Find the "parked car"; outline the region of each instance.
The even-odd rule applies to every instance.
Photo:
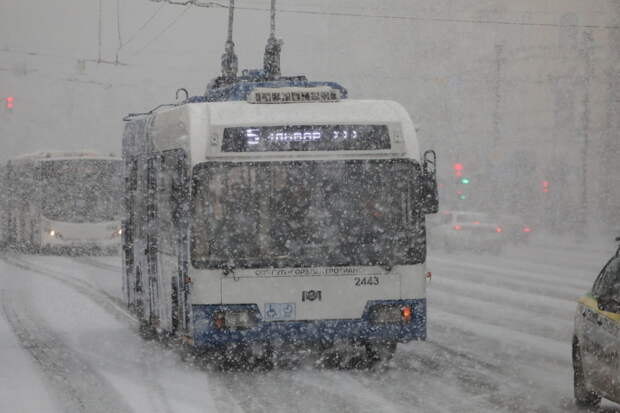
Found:
[[[620,404],[620,247],[615,255],[606,263],[596,279],[591,290],[579,299],[575,319],[575,326],[572,349],[572,355],[574,375],[574,395],[577,404],[585,406],[597,406],[603,397]]]
[[[472,250],[481,252],[486,251],[496,254],[500,253],[505,243],[504,231],[502,227],[486,213],[465,211],[441,211],[440,213],[430,217],[428,223],[430,243],[430,248],[442,248],[447,252],[451,252],[458,249],[465,250]]]

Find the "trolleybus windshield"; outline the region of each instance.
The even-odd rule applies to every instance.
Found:
[[[222,148],[222,152],[266,152],[289,151],[325,151],[348,150],[379,150],[391,148],[389,133],[387,125],[288,125],[286,126],[238,127],[224,129]]]
[[[414,264],[424,261],[424,218],[416,211],[414,194],[416,190],[414,183],[419,169],[415,162],[404,160],[340,160],[336,161],[313,161],[242,163],[205,163],[195,167],[193,187],[192,258],[194,266],[201,268],[216,268],[226,265],[247,268],[305,266],[374,265]]]
[[[120,175],[121,161],[111,160],[83,159],[79,160],[54,160],[41,162],[41,178],[43,182],[43,215],[47,218],[52,220],[78,223],[111,221],[119,218],[121,211],[121,192]]]

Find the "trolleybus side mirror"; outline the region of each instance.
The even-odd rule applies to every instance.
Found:
[[[432,150],[426,150],[423,155],[422,169],[420,178],[420,186],[422,198],[421,204],[421,209],[424,214],[430,214],[437,213],[439,208],[438,195],[438,189],[436,173],[436,153]]]

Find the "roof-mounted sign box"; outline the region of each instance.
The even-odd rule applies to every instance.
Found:
[[[296,103],[325,102],[336,102],[340,100],[341,95],[339,90],[326,86],[321,86],[308,88],[302,87],[266,88],[256,88],[249,93],[247,99],[247,103],[260,104],[273,104]]]

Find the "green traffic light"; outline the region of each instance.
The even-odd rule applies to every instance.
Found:
[[[459,194],[459,199],[461,200],[465,200],[467,199],[467,195],[463,194],[461,194],[460,196]]]
[[[462,183],[460,184],[468,184],[470,183],[470,179],[468,178],[462,178],[460,182]]]

